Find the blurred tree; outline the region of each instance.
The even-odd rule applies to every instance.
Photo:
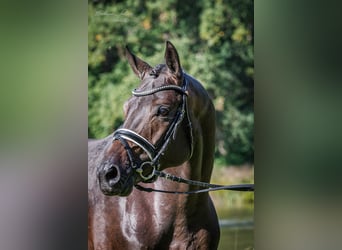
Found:
[[[217,113],[217,142],[216,159],[225,164],[240,164],[253,161],[254,156],[253,137],[254,113],[253,109],[254,93],[254,62],[253,45],[254,41],[253,26],[253,0],[237,0],[193,1],[189,0],[141,1],[130,0],[126,1],[116,1],[96,0],[89,2],[88,13],[88,24],[89,28],[88,43],[88,52],[89,90],[88,105],[89,137],[103,137],[111,133],[123,120],[122,104],[130,95],[130,91],[138,84],[138,80],[131,71],[124,56],[124,48],[127,44],[136,54],[152,65],[160,63],[166,40],[171,40],[175,45],[180,55],[183,68],[189,73],[201,81],[213,98]]]

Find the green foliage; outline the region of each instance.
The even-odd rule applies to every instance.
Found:
[[[88,24],[89,28],[88,43],[88,52],[89,90],[88,105],[89,137],[103,137],[111,133],[123,120],[122,106],[124,102],[130,95],[130,91],[138,84],[138,80],[130,69],[124,55],[124,51],[126,44],[136,54],[152,65],[161,63],[165,45],[165,40],[170,40],[177,47],[183,68],[202,82],[212,96],[217,112],[217,141],[216,160],[226,164],[241,164],[245,162],[253,162],[253,120],[254,116],[253,107],[254,72],[253,57],[253,0],[232,1],[218,0],[212,1],[170,0],[153,2],[149,1],[109,1],[104,0],[88,2]]]

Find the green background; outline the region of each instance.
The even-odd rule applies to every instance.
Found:
[[[180,56],[181,64],[185,71],[201,81],[211,96],[215,105],[217,116],[217,128],[215,160],[218,165],[253,163],[254,159],[253,133],[254,121],[254,111],[253,107],[254,95],[253,12],[253,1],[249,0],[239,1],[192,1],[186,0],[178,1],[170,0],[153,2],[149,1],[130,1],[90,1],[88,6],[88,133],[90,138],[99,138],[107,136],[115,130],[123,121],[122,104],[130,95],[132,89],[136,87],[139,81],[131,70],[125,57],[124,49],[126,45],[138,56],[153,66],[163,61],[166,40],[170,40],[176,47]]]

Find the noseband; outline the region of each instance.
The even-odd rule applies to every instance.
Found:
[[[144,182],[149,182],[154,181],[155,173],[160,167],[160,158],[165,152],[172,138],[175,141],[177,129],[183,120],[185,114],[187,114],[188,123],[190,128],[190,136],[191,140],[190,145],[192,156],[193,148],[193,139],[191,123],[187,108],[187,85],[188,83],[184,74],[183,86],[181,87],[174,85],[167,85],[145,91],[133,90],[132,94],[137,97],[147,96],[159,92],[169,90],[173,90],[181,94],[182,94],[182,103],[178,107],[177,112],[173,120],[163,137],[159,147],[156,146],[151,143],[145,138],[137,133],[129,129],[121,128],[115,131],[113,135],[113,142],[118,139],[124,147],[127,153],[130,165],[140,176]],[[140,147],[149,157],[149,161],[146,161],[139,163],[134,160],[132,149],[127,141],[132,142]],[[148,174],[144,175],[144,170],[147,166],[153,170]]]

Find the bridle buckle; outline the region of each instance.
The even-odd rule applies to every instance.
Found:
[[[147,162],[144,162],[137,168],[135,170],[140,176],[144,181],[150,180],[153,176],[155,176],[156,165],[149,161],[145,161]],[[144,170],[146,170],[145,167],[149,167],[151,168],[150,173],[147,173],[147,175],[144,175]]]

